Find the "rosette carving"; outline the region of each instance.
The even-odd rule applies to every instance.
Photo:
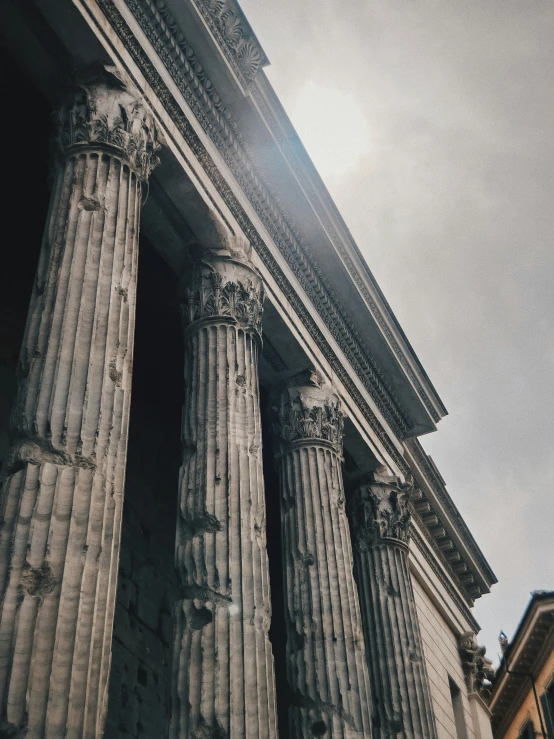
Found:
[[[309,371],[290,380],[287,387],[281,393],[277,409],[278,420],[275,424],[276,435],[282,440],[289,443],[300,440],[322,440],[328,442],[338,454],[342,455],[344,427],[344,419],[339,398],[331,387],[323,382],[318,373]]]
[[[257,47],[252,43],[247,41],[243,43],[238,51],[237,56],[238,64],[246,79],[253,79],[261,65],[263,58],[261,53]]]
[[[408,504],[414,486],[411,481],[405,484],[401,483],[396,476],[387,474],[386,468],[382,467],[377,471],[370,473],[370,477],[358,487],[352,496],[349,506],[352,533],[357,547],[362,549],[389,541],[394,542],[400,542],[407,545],[410,537],[410,515]]]
[[[156,128],[152,115],[139,99],[118,77],[115,69],[99,65],[86,74],[66,99],[55,115],[57,127],[54,137],[54,147],[63,157],[71,147],[82,145],[107,145],[119,150],[122,157],[142,180],[147,180],[151,172],[159,163],[157,152],[160,146],[157,140]]]
[[[241,72],[246,82],[251,82],[263,65],[267,63],[265,55],[236,2],[232,0],[201,0],[201,8],[204,12],[213,30],[215,30],[230,60]]]
[[[240,19],[238,17],[233,11],[227,11],[220,14],[219,17],[223,33],[226,41],[236,50],[243,36],[244,29]]]
[[[224,258],[215,258],[208,261],[200,261],[194,266],[190,286],[185,289],[183,312],[184,321],[188,325],[200,320],[219,317],[232,318],[243,328],[261,337],[264,294],[262,279],[251,267],[232,259]]]

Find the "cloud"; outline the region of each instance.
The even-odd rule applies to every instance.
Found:
[[[290,111],[297,132],[308,148],[308,152],[322,177],[330,179],[342,178],[353,171],[370,150],[370,134],[368,122],[355,96],[332,87],[326,87],[309,80],[296,92]],[[348,127],[348,136],[341,135]]]
[[[483,639],[495,652],[498,629],[514,630],[532,589],[554,587],[554,547],[550,530],[554,515],[553,392],[554,334],[554,207],[554,98],[550,92],[554,50],[550,37],[554,7],[548,0],[492,0],[460,3],[455,0],[371,0],[302,0],[242,0],[242,5],[271,60],[268,75],[302,137],[406,333],[450,411],[436,433],[421,440],[441,469],[453,496],[501,581],[475,608],[483,627]],[[304,91],[317,91],[308,120],[345,100],[357,105],[369,133],[370,146],[359,148],[358,157],[349,152],[346,177],[319,157],[317,123],[310,128],[298,101]],[[351,135],[359,141],[364,125],[356,112],[356,122],[337,116],[334,146],[338,152]]]

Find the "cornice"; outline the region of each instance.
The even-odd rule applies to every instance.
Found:
[[[483,592],[471,571],[471,566],[468,566],[466,559],[452,540],[448,535],[444,526],[444,522],[423,491],[419,489],[417,498],[411,502],[412,512],[419,525],[423,535],[431,551],[435,553],[445,569],[459,586],[469,605],[473,606],[475,599],[479,598]]]
[[[471,607],[475,599],[481,596],[481,589],[469,589],[461,578],[469,569],[458,550],[453,545],[450,552],[445,552],[436,532],[436,528],[442,529],[440,520],[438,520],[439,527],[432,527],[429,523],[429,516],[437,518],[424,493],[419,488],[410,503],[410,509],[413,519],[418,525],[421,532],[420,542],[425,541],[429,555],[433,553],[441,563],[453,582],[457,583],[465,598],[465,603]],[[457,557],[454,562],[450,559],[448,555]],[[450,585],[449,592],[455,592]],[[460,572],[456,571],[455,567],[460,567]]]
[[[237,126],[195,55],[193,50],[165,3],[153,0],[126,0],[127,5],[190,106],[201,126],[214,143],[307,294],[366,389],[398,438],[403,440],[414,424],[403,404],[395,394],[337,294],[331,286],[316,257],[302,238],[291,218],[277,202],[275,197],[256,172],[247,144],[237,131]],[[105,11],[106,2],[98,2]]]
[[[403,443],[417,464],[427,483],[431,487],[436,498],[447,514],[449,523],[453,527],[479,568],[482,577],[488,587],[496,583],[497,579],[480,549],[476,543],[460,513],[447,491],[444,483],[433,466],[418,439],[409,439]],[[482,591],[481,587],[475,582],[470,580],[471,575],[464,576],[463,563],[458,563],[454,555],[449,565],[455,572],[457,567],[461,570],[455,575],[460,579],[471,598],[479,597]],[[449,560],[449,552],[455,553],[457,549],[449,536],[443,531],[441,526],[435,526],[436,532],[435,540],[447,561]],[[423,519],[431,520],[435,517],[444,518],[435,508],[424,494],[421,499],[414,504]]]
[[[269,62],[238,4],[232,0],[194,0],[195,6],[204,19],[241,82],[249,88],[249,92],[271,128],[273,134],[283,149],[287,149],[287,136],[281,132],[282,121],[278,121],[260,90],[258,71]],[[257,177],[256,186],[261,190],[261,202],[272,202],[306,255],[320,282],[337,309],[332,317],[332,324],[343,323],[342,330],[347,344],[352,351],[351,337],[356,342],[362,355],[355,367],[363,382],[363,374],[368,374],[387,405],[389,396],[394,406],[388,408],[389,414],[400,416],[394,420],[385,415],[401,439],[413,423],[405,409],[388,384],[384,376],[318,264],[315,256],[301,238],[290,217],[275,200]],[[205,91],[220,115],[215,117],[217,126],[223,135],[223,149],[220,141],[213,140],[223,153],[230,149],[240,157],[242,165],[252,168],[247,145],[237,131],[237,127],[177,23],[163,0],[142,0],[143,8],[150,13],[153,24],[173,50],[180,48],[184,54],[181,62],[188,73],[192,71],[202,85],[193,84],[197,94]],[[409,378],[435,423],[440,420],[440,416],[406,358],[404,349],[398,344],[381,310],[371,295],[361,274],[360,265],[354,263],[333,223],[323,208],[318,208],[317,213],[333,244],[400,364]],[[319,198],[308,178],[302,177],[302,183],[314,206]],[[140,22],[137,12],[141,3],[131,0],[127,4]],[[201,120],[204,130],[213,134],[213,127]],[[233,136],[237,137],[240,147],[235,146]],[[288,135],[294,132],[290,123]],[[311,275],[307,278],[312,285]],[[256,78],[256,84],[250,84]]]
[[[427,537],[422,537],[417,527],[411,526],[411,542],[415,545],[430,567],[437,579],[445,589],[459,610],[469,623],[478,631],[480,627],[473,616],[467,603],[454,588],[451,580],[440,567],[436,559],[432,555],[428,543]],[[414,515],[414,511],[412,510],[413,519],[418,523],[420,529],[425,530],[422,526],[420,519]]]

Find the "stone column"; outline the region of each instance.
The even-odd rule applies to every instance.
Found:
[[[170,736],[174,739],[213,737],[237,739],[275,739],[277,733],[273,659],[268,633],[271,611],[265,531],[266,527],[258,375],[258,355],[260,344],[263,297],[262,279],[253,268],[237,260],[208,254],[194,268],[183,306],[185,329],[185,399],[182,428],[183,464],[181,469],[176,551],[176,564],[183,587],[183,600],[177,604],[174,648],[173,703]]]
[[[369,480],[357,488],[349,502],[349,509],[354,545],[355,574],[359,590],[365,641],[372,688],[374,736],[386,739],[393,736],[409,739],[433,739],[437,736],[411,578],[408,563],[408,549],[410,518],[408,503],[411,486],[400,484],[397,478],[388,474],[386,468],[382,467],[377,472],[371,473]]]
[[[352,569],[352,556],[341,469],[343,429],[343,417],[338,396],[313,372],[307,372],[291,381],[281,394],[278,403],[279,420],[276,426],[281,496],[283,563],[285,600],[287,675],[290,690],[289,733],[290,739],[307,739],[314,736],[339,737],[371,737],[369,685],[357,592]]]
[[[3,483],[0,537],[0,581],[3,594],[0,621],[0,735],[30,739],[78,739],[101,736],[107,696],[129,416],[137,266],[137,249],[142,185],[157,162],[154,124],[147,110],[113,73],[101,68],[78,85],[57,114],[56,161],[49,213],[20,357],[18,394],[11,420],[11,446]],[[32,217],[31,202],[21,207]]]

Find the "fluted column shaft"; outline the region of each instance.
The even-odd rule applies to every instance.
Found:
[[[408,504],[410,485],[400,485],[397,479],[382,471],[373,474],[369,482],[358,487],[349,503],[354,547],[355,573],[359,591],[366,648],[372,687],[374,736],[384,739],[400,737],[408,739],[433,739],[437,736],[410,571],[408,563],[408,546],[410,519]]]
[[[253,269],[233,259],[209,258],[195,267],[183,310],[185,321],[185,400],[182,429],[184,456],[181,469],[176,554],[176,565],[182,582],[183,600],[177,604],[174,654],[173,706],[170,736],[177,739],[209,736],[236,739],[274,739],[277,735],[273,658],[268,633],[271,611],[265,531],[266,527],[258,375],[258,361],[263,295],[262,280]]]
[[[50,206],[20,359],[18,393],[11,420],[12,445],[7,462],[2,494],[2,525],[0,531],[0,581],[3,595],[0,619],[0,693],[2,701],[1,734],[29,739],[77,739],[100,736],[106,705],[129,416],[141,185],[154,163],[155,132],[147,112],[113,75],[103,70],[79,86],[58,113],[56,140],[57,156]]]
[[[349,527],[344,508],[345,503],[341,469],[343,422],[339,401],[332,389],[323,385],[313,372],[290,383],[280,396],[277,430],[281,502],[283,565],[285,599],[287,678],[290,690],[289,735],[293,739],[307,739],[315,736],[338,737],[371,737],[369,687],[357,591],[353,575]]]

